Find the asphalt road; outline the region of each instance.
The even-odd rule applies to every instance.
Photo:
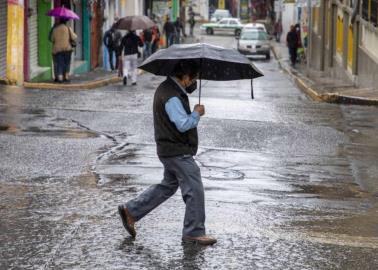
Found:
[[[151,184],[158,183],[162,177],[162,167],[156,156],[153,134],[152,111],[152,99],[154,91],[163,78],[146,74],[140,75],[138,87],[116,85],[88,91],[25,90],[17,87],[0,87],[0,269],[378,269],[378,231],[377,184],[378,164],[378,108],[362,106],[344,106],[314,102],[301,93],[279,68],[276,61],[254,58],[253,62],[266,75],[254,81],[255,100],[250,99],[250,81],[204,82],[201,102],[207,110],[199,125],[200,149],[196,159],[201,168],[206,195],[207,231],[218,239],[218,243],[211,247],[184,245],[180,241],[185,206],[179,192],[137,224],[138,237],[134,240],[129,238],[118,217],[116,205],[136,196]],[[236,41],[231,36],[199,36],[199,40],[232,48]],[[195,92],[190,100],[193,106],[198,100]]]

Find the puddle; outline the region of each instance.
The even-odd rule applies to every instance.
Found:
[[[93,138],[101,136],[94,132],[86,130],[81,130],[72,128],[60,129],[47,129],[36,127],[20,128],[14,125],[0,125],[0,132],[14,135],[25,136],[43,136],[52,137],[75,138]]]
[[[353,198],[367,198],[372,195],[361,190],[357,184],[350,183],[350,184],[344,183],[346,184],[319,185],[292,185],[300,190],[296,193],[302,193],[310,195],[315,195],[318,197],[334,199]]]
[[[204,167],[202,168],[201,169],[201,174],[203,178],[206,178],[210,180],[219,181],[242,180],[244,179],[244,175],[242,172],[235,170],[225,168],[209,167]]]

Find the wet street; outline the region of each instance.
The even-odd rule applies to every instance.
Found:
[[[140,75],[137,86],[114,85],[94,90],[79,91],[27,90],[18,87],[0,86],[0,269],[302,269],[378,269],[378,107],[329,104],[312,101],[296,87],[286,74],[281,71],[277,61],[257,58],[252,61],[266,76],[253,81],[255,99],[251,100],[250,81],[204,82],[201,101],[206,106],[206,114],[199,123],[200,148],[196,160],[200,166],[205,188],[207,233],[218,238],[218,243],[209,247],[181,244],[181,233],[185,208],[179,191],[170,199],[137,223],[138,237],[134,240],[129,238],[121,223],[117,211],[117,205],[135,197],[150,185],[160,182],[162,175],[162,166],[157,157],[153,135],[152,102],[154,91],[163,78],[147,74]],[[201,36],[202,41],[231,48],[235,46],[235,38],[228,36]],[[191,98],[192,107],[199,100],[196,91]]]

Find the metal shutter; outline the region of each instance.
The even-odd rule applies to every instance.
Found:
[[[7,45],[7,1],[4,1],[0,0],[0,51],[0,78],[5,78],[6,74],[6,65]]]
[[[37,17],[38,19],[37,8],[37,0],[30,0],[29,2],[29,6],[32,10],[32,16],[28,18],[29,48],[28,47],[29,53],[29,59],[30,75],[31,79],[34,76],[33,71],[36,71],[36,69],[38,65],[38,24]]]

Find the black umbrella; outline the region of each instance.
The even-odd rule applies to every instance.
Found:
[[[117,29],[133,31],[136,30],[141,30],[148,29],[154,26],[156,24],[148,17],[143,15],[140,15],[136,16],[127,16],[119,19],[113,26]]]
[[[253,99],[252,79],[263,76],[262,72],[257,69],[244,55],[233,49],[228,49],[218,46],[211,45],[204,43],[198,43],[192,44],[173,45],[166,49],[159,50],[144,61],[139,68],[154,74],[164,76],[170,76],[177,63],[191,60],[198,61],[200,68],[200,78],[199,99],[201,96],[201,79],[210,80],[222,81],[246,79],[251,79],[251,95]]]

